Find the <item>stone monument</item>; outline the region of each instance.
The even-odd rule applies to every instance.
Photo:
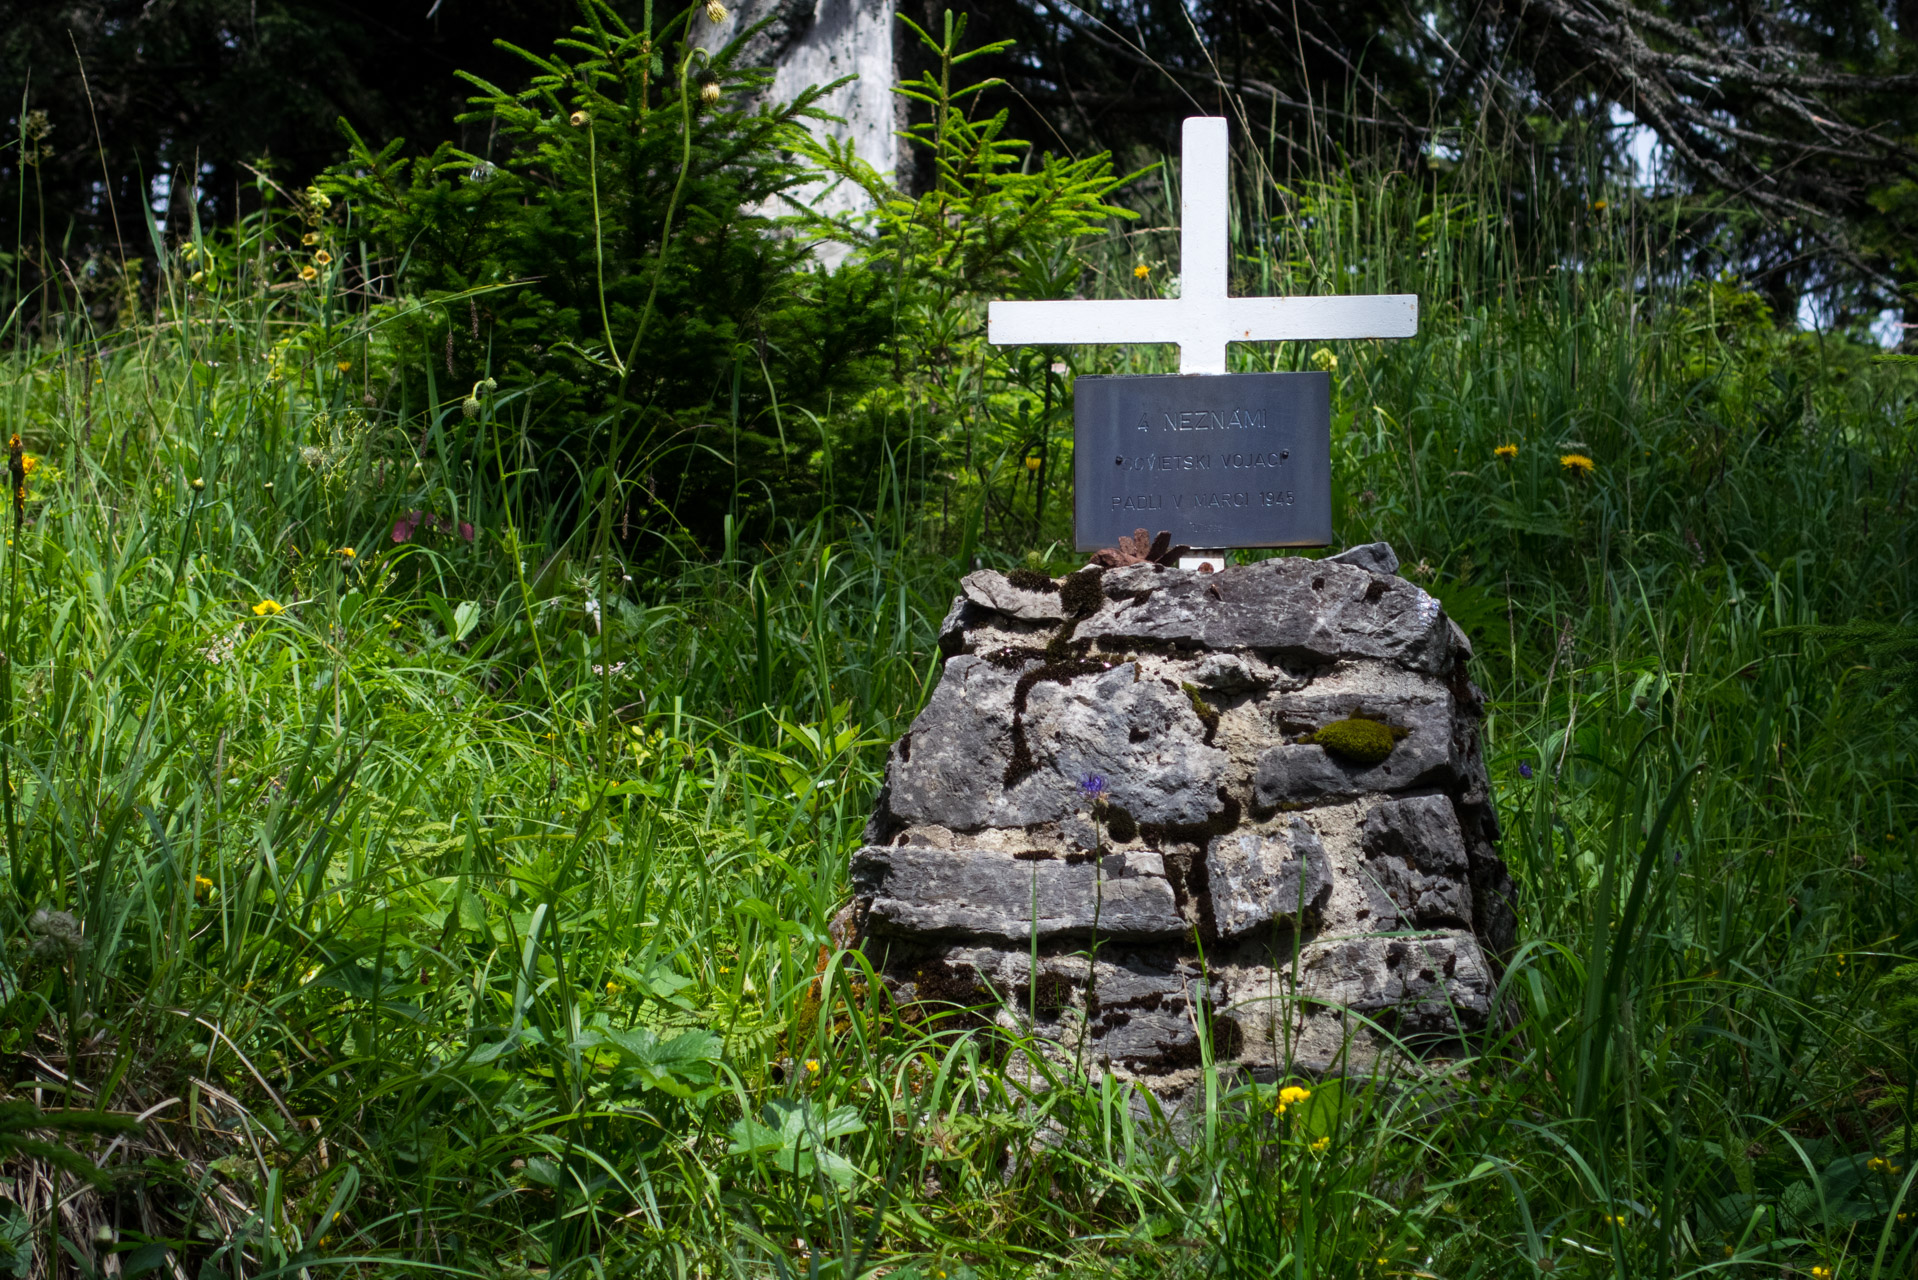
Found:
[[[1417,331],[1415,296],[1240,298],[1229,296],[1225,120],[1187,120],[1178,298],[993,303],[990,338],[1005,343],[1179,342],[1182,376],[1082,380],[1075,408],[1075,535],[1082,551],[1102,546],[1133,512],[1162,532],[1150,545],[1146,528],[1067,577],[982,570],[967,576],[941,631],[945,670],[929,704],[894,748],[864,846],[853,857],[850,929],[906,1016],[949,1027],[989,1022],[1043,1041],[1085,1069],[1183,1092],[1206,1061],[1269,1075],[1367,1068],[1383,1055],[1417,1055],[1456,1046],[1492,1018],[1497,965],[1515,940],[1510,891],[1479,743],[1481,696],[1466,674],[1470,643],[1430,594],[1397,576],[1397,556],[1376,542],[1324,559],[1283,558],[1225,568],[1222,551],[1178,560],[1173,540],[1213,547],[1325,545],[1330,539],[1329,385],[1323,373],[1226,373],[1227,343],[1244,340],[1407,336]]]
[[[1495,849],[1498,831],[1479,747],[1480,694],[1465,674],[1470,642],[1428,593],[1400,577],[1390,548],[1374,543],[1319,561],[1287,557],[1206,574],[1148,561],[1050,579],[1036,573],[970,573],[941,630],[945,672],[927,707],[893,749],[864,847],[853,856],[852,929],[908,1017],[1034,1033],[1086,1068],[1178,1093],[1195,1080],[1205,1037],[1216,1062],[1266,1075],[1362,1069],[1385,1053],[1442,1051],[1487,1024],[1499,960],[1514,944],[1510,881]]]

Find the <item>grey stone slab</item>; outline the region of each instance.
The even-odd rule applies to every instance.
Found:
[[[961,831],[1056,822],[1091,811],[1081,783],[1093,774],[1104,780],[1108,802],[1124,807],[1136,822],[1172,826],[1200,824],[1224,807],[1217,793],[1229,759],[1225,752],[1203,744],[1204,728],[1184,691],[1156,680],[1140,681],[1136,664],[1119,663],[1104,671],[1031,683],[1021,726],[1032,769],[1004,786],[1013,751],[1013,699],[1020,676],[1043,665],[1035,658],[1010,669],[964,654],[948,661],[945,677],[910,731],[910,752],[895,752],[888,770],[888,802],[894,815],[906,823],[943,825]]]
[[[1312,945],[1301,954],[1301,985],[1305,996],[1367,1015],[1402,1032],[1455,1035],[1483,1028],[1489,1020],[1495,988],[1492,973],[1476,941],[1467,933],[1445,933],[1411,938],[1365,937]]]
[[[1330,723],[1357,716],[1379,720],[1403,732],[1385,760],[1369,765],[1349,761],[1318,748],[1343,781],[1343,787],[1332,785],[1332,774],[1323,774],[1328,796],[1397,791],[1416,787],[1450,785],[1456,778],[1453,707],[1450,692],[1435,684],[1423,693],[1368,694],[1359,692],[1315,693],[1310,689],[1274,695],[1265,705],[1276,731],[1291,740],[1307,736]],[[1261,758],[1259,770],[1266,773],[1265,757]]]
[[[1186,927],[1164,873],[1151,874],[1151,861],[1114,856],[1101,862],[1043,858],[1025,860],[1001,852],[916,846],[864,846],[853,856],[852,875],[855,892],[868,900],[867,929],[872,935],[935,938],[985,937],[1011,941],[1086,936],[1120,939],[1178,938]]]
[[[1055,589],[1050,591],[1036,590],[1014,585],[1005,575],[993,570],[980,570],[966,575],[961,582],[962,590],[966,598],[983,607],[1021,620],[1058,623],[1064,620],[1064,613],[1059,592]]]
[[[1258,807],[1268,809],[1283,806],[1303,806],[1352,798],[1362,793],[1363,788],[1354,781],[1356,771],[1333,760],[1325,749],[1315,744],[1282,744],[1268,749],[1259,756],[1254,771],[1254,799]]]
[[[1204,744],[1205,728],[1184,691],[1164,681],[1138,678],[1137,664],[1121,664],[1101,675],[1081,677],[1068,683],[1039,682],[1029,690],[1023,728],[1037,771],[1012,789],[1025,813],[1059,818],[1087,807],[1079,785],[1090,774],[1104,779],[1107,802],[1123,807],[1137,823],[1172,827],[1202,824],[1225,807],[1218,794],[1230,758],[1225,751]]]
[[[977,830],[1005,816],[1001,780],[1011,756],[1010,715],[1018,669],[1001,668],[976,656],[962,655],[949,659],[938,687],[889,762],[887,796],[892,816],[905,823],[942,825],[960,831]]]
[[[1313,829],[1297,815],[1269,828],[1240,830],[1213,838],[1206,851],[1206,867],[1214,925],[1221,938],[1231,938],[1276,924],[1309,924],[1321,914],[1332,890],[1329,860]]]
[[[1467,851],[1453,802],[1445,796],[1423,796],[1384,802],[1368,812],[1362,824],[1361,846],[1367,858],[1363,869],[1397,905],[1402,920],[1420,927],[1447,925],[1469,928],[1474,924],[1474,899]]]
[[[1108,648],[1144,643],[1181,645],[1219,650],[1248,649],[1298,662],[1322,664],[1355,657],[1389,660],[1416,671],[1437,673],[1451,657],[1451,634],[1437,600],[1413,584],[1343,563],[1281,558],[1252,565],[1233,566],[1211,575],[1173,571],[1140,582],[1152,582],[1149,597],[1112,599],[1077,629],[1079,637],[1096,637]]]
[[[1399,568],[1399,561],[1393,548],[1386,542],[1373,542],[1352,547],[1338,553],[1323,558],[1323,563],[1336,563],[1350,565],[1383,575],[1396,575]]]
[[[1211,653],[1204,656],[1191,670],[1191,683],[1206,691],[1230,694],[1265,688],[1271,684],[1273,678],[1269,668],[1260,662],[1255,669],[1254,660],[1237,653]]]

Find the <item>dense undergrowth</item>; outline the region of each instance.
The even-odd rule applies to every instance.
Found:
[[[890,1018],[827,932],[884,756],[938,676],[934,629],[973,562],[1066,566],[1071,375],[1164,367],[1159,352],[984,352],[965,276],[895,299],[907,376],[816,417],[819,434],[898,423],[807,521],[718,519],[710,540],[624,529],[629,495],[578,463],[589,519],[526,478],[538,382],[482,363],[449,392],[386,331],[395,307],[339,296],[312,246],[350,242],[352,206],[304,197],[231,231],[167,244],[153,314],[110,333],[56,317],[0,366],[0,406],[35,461],[1,569],[7,855],[0,1036],[15,1097],[140,1118],[131,1134],[69,1140],[103,1170],[99,1186],[7,1143],[0,1240],[19,1274],[871,1275],[1910,1276],[1913,1000],[1892,971],[1918,948],[1918,820],[1908,666],[1914,581],[1912,371],[1842,339],[1782,332],[1732,283],[1669,281],[1632,252],[1640,201],[1576,202],[1550,244],[1517,242],[1488,183],[1439,189],[1357,171],[1305,192],[1245,184],[1238,269],[1248,290],[1418,289],[1425,319],[1416,340],[1238,352],[1243,367],[1332,367],[1339,537],[1386,540],[1472,634],[1523,939],[1505,974],[1511,1027],[1429,1076],[1309,1084],[1310,1102],[1276,1116],[1267,1087],[1223,1079],[1182,1117],[979,1036],[938,1040]],[[1104,238],[1019,246],[984,276],[997,287],[1156,292],[1170,269],[1166,235],[1115,221]],[[902,198],[847,267],[902,282],[940,232]],[[1149,226],[1168,181],[1133,187]]]

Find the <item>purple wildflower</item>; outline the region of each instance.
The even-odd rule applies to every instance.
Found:
[[[1104,776],[1093,773],[1088,773],[1081,778],[1079,785],[1082,792],[1090,799],[1096,801],[1104,795],[1107,784]]]
[[[1533,769],[1529,762],[1521,761],[1518,767],[1520,775],[1523,779],[1530,780],[1533,776]]]

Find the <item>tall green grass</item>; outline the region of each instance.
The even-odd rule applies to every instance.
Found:
[[[1060,488],[1042,521],[1017,448],[1048,404],[989,366],[975,368],[978,453],[955,502],[901,503],[912,477],[882,477],[877,505],[787,529],[775,543],[670,549],[607,569],[569,522],[521,503],[511,429],[526,389],[414,388],[402,405],[367,405],[353,379],[379,321],[288,281],[287,232],[267,217],[167,254],[159,316],[104,334],[75,317],[5,358],[0,405],[41,463],[5,561],[13,819],[0,1030],[18,1092],[144,1117],[138,1138],[88,1150],[115,1174],[107,1193],[15,1156],[0,1235],[33,1274],[371,1274],[895,1275],[1602,1276],[1911,1275],[1908,1042],[1873,983],[1911,950],[1917,828],[1908,693],[1805,624],[1910,620],[1913,378],[1859,348],[1774,331],[1730,285],[1663,281],[1620,222],[1570,200],[1563,244],[1518,243],[1499,215],[1510,190],[1359,176],[1242,201],[1240,269],[1250,289],[1419,288],[1425,320],[1416,340],[1240,353],[1242,361],[1336,367],[1335,472],[1342,539],[1387,538],[1474,637],[1496,788],[1523,907],[1501,1031],[1428,1072],[1322,1082],[1279,1115],[1271,1086],[1220,1078],[1180,1115],[984,1033],[938,1037],[890,1015],[829,931],[884,755],[937,678],[937,619],[973,561],[1064,560]],[[1161,287],[1166,236],[1120,229],[1087,262],[1111,292]],[[1058,352],[1079,372],[1156,369],[1163,353]],[[393,541],[411,511],[441,518]],[[992,523],[976,494],[1011,494]]]

